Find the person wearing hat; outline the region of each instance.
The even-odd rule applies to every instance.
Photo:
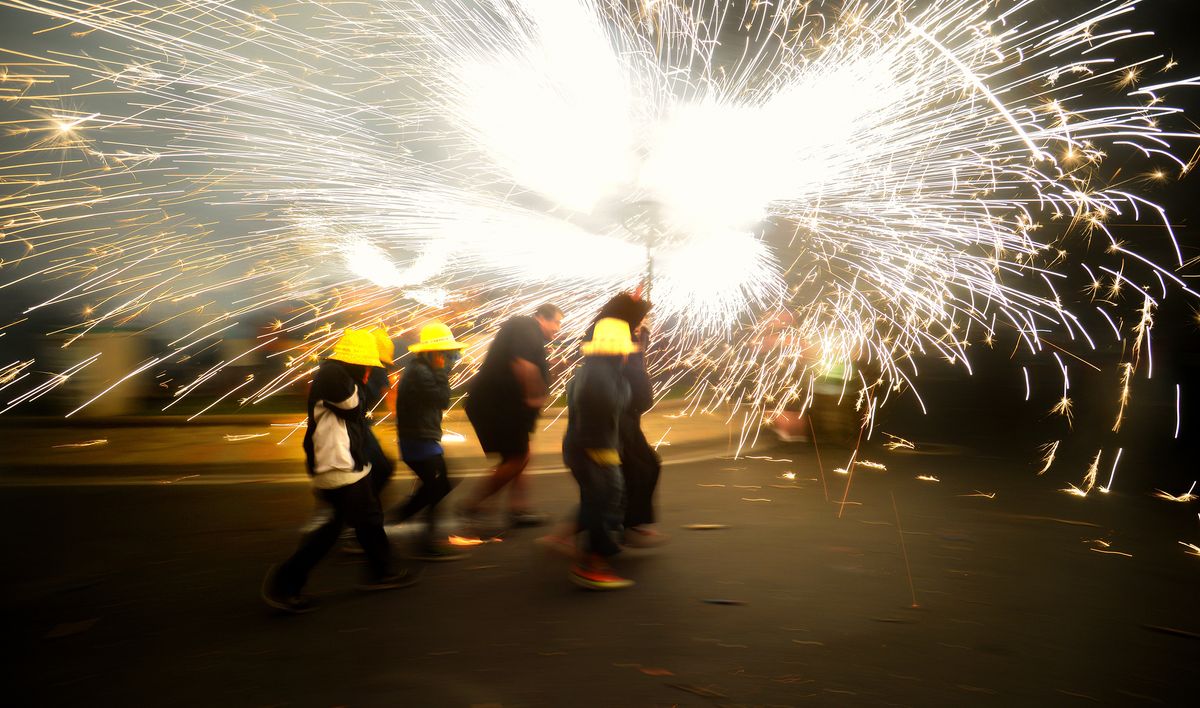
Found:
[[[373,432],[372,413],[386,397],[391,385],[388,370],[394,366],[394,356],[395,346],[388,334],[387,329],[381,325],[369,331],[376,344],[379,361],[382,365],[365,367],[365,379],[361,381],[360,394],[363,400],[368,422],[368,434],[363,438],[365,456],[370,465],[369,477],[376,496],[381,499],[382,492],[394,475],[395,465],[388,457],[379,441]],[[364,552],[361,546],[354,542],[354,529],[345,529],[341,537],[347,541],[343,546],[343,551],[356,555]],[[314,522],[313,527],[320,524]]]
[[[440,322],[433,322],[421,328],[419,341],[408,348],[414,355],[406,365],[396,397],[396,423],[401,457],[418,478],[419,483],[413,495],[388,515],[399,524],[425,511],[425,526],[415,557],[424,560],[442,561],[463,558],[463,554],[437,540],[437,506],[451,491],[452,485],[448,475],[441,441],[443,413],[450,405],[449,373],[458,360],[465,345],[455,340],[449,327]]]
[[[646,547],[658,545],[666,541],[667,536],[653,528],[655,520],[654,498],[661,470],[661,459],[642,431],[641,416],[653,406],[653,392],[644,357],[649,344],[649,334],[644,322],[653,305],[642,296],[640,286],[634,293],[621,292],[609,300],[600,310],[595,322],[606,317],[615,317],[628,323],[634,341],[639,344],[638,351],[630,354],[622,370],[623,375],[630,385],[631,395],[630,405],[622,412],[620,431],[621,448],[620,453],[625,490],[624,545],[634,547]]]
[[[620,552],[616,537],[623,527],[623,481],[620,456],[620,419],[630,401],[630,387],[622,372],[627,357],[637,351],[627,322],[619,318],[607,317],[596,321],[591,340],[583,343],[580,349],[585,358],[567,387],[568,424],[563,443],[563,458],[580,488],[578,523],[584,534],[575,565],[570,570],[571,580],[588,589],[607,590],[630,587],[634,582],[616,574],[606,559]]]
[[[315,609],[312,599],[301,594],[310,573],[336,543],[344,525],[351,525],[367,557],[369,578],[357,587],[364,590],[384,590],[412,584],[415,580],[411,573],[393,571],[388,541],[383,529],[382,509],[370,477],[371,466],[366,439],[372,435],[366,420],[365,393],[361,384],[367,377],[368,367],[382,367],[375,337],[366,330],[347,329],[335,345],[333,352],[318,368],[309,390],[307,428],[303,445],[306,456],[306,467],[316,494],[332,508],[333,514],[329,519],[303,537],[295,553],[285,561],[269,570],[262,586],[262,597],[268,605],[287,612],[300,613]]]

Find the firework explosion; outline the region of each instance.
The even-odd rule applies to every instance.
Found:
[[[812,401],[814,381],[834,367],[856,362],[858,398],[867,424],[893,391],[913,390],[919,356],[936,354],[969,369],[968,345],[1008,338],[1033,355],[1060,356],[1049,340],[1087,351],[1101,338],[1130,343],[1122,368],[1119,427],[1134,372],[1144,367],[1155,307],[1172,290],[1192,295],[1176,272],[1183,258],[1162,210],[1105,170],[1105,158],[1142,159],[1160,180],[1190,167],[1171,152],[1187,136],[1162,127],[1177,110],[1163,103],[1166,89],[1190,82],[1150,78],[1175,66],[1168,56],[1113,60],[1110,55],[1148,35],[1123,28],[1140,0],[1100,1],[1078,16],[1037,21],[1034,1],[928,0],[729,3],[675,0],[382,0],[370,3],[298,0],[273,6],[224,0],[181,0],[175,3],[0,0],[0,6],[39,15],[38,49],[10,51],[0,87],[10,115],[2,183],[0,288],[32,295],[1,333],[12,334],[39,308],[75,308],[80,321],[56,332],[66,347],[110,325],[172,332],[169,344],[104,390],[210,347],[238,322],[276,318],[255,347],[279,365],[224,392],[204,388],[234,357],[173,388],[171,406],[198,392],[251,405],[306,378],[342,327],[384,322],[396,332],[438,315],[474,340],[468,364],[502,318],[548,300],[563,306],[569,343],[613,292],[651,280],[657,334],[653,367],[666,387],[688,372],[694,409],[723,407],[754,428],[763,414]],[[94,354],[46,375],[29,356],[0,364],[1,411],[41,396],[95,363]],[[1108,224],[1117,219],[1157,221],[1172,262],[1145,257],[1111,234]],[[1093,289],[1081,312],[1059,293],[1082,272]],[[1067,366],[1061,358],[1063,393],[1057,413],[1071,414]]]

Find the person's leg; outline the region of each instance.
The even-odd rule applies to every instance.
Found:
[[[518,479],[528,464],[530,456],[527,448],[522,452],[513,452],[503,453],[500,462],[493,469],[491,475],[483,480],[476,488],[475,493],[468,501],[464,502],[463,509],[469,512],[476,512],[483,502],[507,485]],[[524,501],[523,488],[518,494],[519,500]],[[510,499],[510,508],[513,503]]]
[[[525,514],[531,511],[529,501],[529,482],[527,477],[522,474],[528,465],[531,456],[527,447],[523,452],[514,453],[500,462],[502,466],[507,462],[509,466],[504,473],[508,475],[509,492],[508,503],[510,514],[515,515]]]
[[[306,584],[311,571],[336,543],[344,523],[344,519],[338,499],[342,489],[320,490],[318,496],[332,506],[333,511],[328,519],[314,530],[303,536],[297,550],[285,561],[280,565],[275,574],[273,590],[286,597],[298,595]]]
[[[421,511],[426,509],[426,527],[421,537],[421,543],[426,549],[433,544],[436,534],[436,519],[437,505],[450,492],[450,484],[447,473],[444,456],[439,454],[422,460],[406,460],[406,464],[411,468],[420,481],[420,486],[398,514],[401,519],[411,518]]]
[[[434,498],[434,487],[430,485],[434,477],[427,460],[405,460],[405,464],[410,468],[418,479],[418,484],[412,495],[392,513],[392,517],[399,522],[403,522],[412,518],[422,510],[427,508]]]
[[[620,550],[613,536],[619,530],[622,519],[622,489],[620,467],[603,467],[588,459],[581,459],[572,466],[572,472],[580,486],[579,524],[586,535],[582,549],[585,554],[606,557],[618,554]]]
[[[369,570],[372,580],[377,581],[392,575],[392,566],[389,543],[383,528],[383,513],[369,476],[357,482],[344,488],[339,509],[346,520],[355,530],[356,536],[367,557]]]
[[[440,503],[450,492],[452,488],[452,483],[448,475],[444,455],[438,455],[428,460],[430,473],[430,477],[427,485],[430,489],[429,495],[430,499],[427,509],[427,521],[424,542],[427,547],[432,547],[437,538],[438,508]]]
[[[653,453],[647,454],[642,451],[622,458],[622,467],[626,488],[626,505],[624,522],[625,528],[631,528],[655,523],[654,496],[660,473],[661,465]]]
[[[634,582],[616,574],[606,560],[620,551],[614,537],[620,528],[623,512],[621,471],[619,467],[606,467],[598,465],[590,460],[573,466],[572,471],[580,485],[581,498],[580,513],[580,522],[585,531],[585,541],[577,563],[570,571],[572,581],[586,588],[594,590],[613,590],[630,587]]]

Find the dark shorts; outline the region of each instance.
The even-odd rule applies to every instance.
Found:
[[[468,398],[464,409],[485,453],[495,453],[505,457],[528,454],[530,447],[530,435],[537,418],[538,411],[522,405],[495,406],[481,403]]]

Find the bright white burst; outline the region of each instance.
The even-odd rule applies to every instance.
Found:
[[[1176,111],[1162,101],[1170,82],[1145,79],[1170,66],[1167,55],[1129,61],[1122,49],[1145,35],[1123,28],[1139,0],[1107,0],[1061,20],[1034,19],[1049,1],[948,0],[727,2],[695,0],[380,0],[376,2],[186,0],[175,3],[0,0],[0,6],[44,15],[51,30],[9,67],[0,87],[19,117],[8,124],[24,142],[5,188],[3,286],[34,282],[43,296],[18,308],[88,304],[72,338],[105,324],[173,320],[187,331],[139,372],[204,347],[233,322],[287,306],[295,313],[264,337],[304,336],[280,357],[279,375],[240,391],[254,402],[307,375],[312,360],[344,326],[382,320],[401,330],[435,313],[484,336],[501,316],[551,299],[568,311],[568,334],[577,334],[611,293],[644,281],[650,269],[664,378],[697,371],[696,405],[730,403],[757,412],[811,397],[812,377],[846,360],[868,361],[879,377],[857,383],[879,394],[912,381],[920,352],[966,363],[967,342],[1006,337],[1039,354],[1047,331],[1086,349],[1108,330],[1140,341],[1148,328],[1126,327],[1103,311],[1120,305],[1104,291],[1129,287],[1147,312],[1171,289],[1186,290],[1172,263],[1157,266],[1108,233],[1110,219],[1154,218],[1173,244],[1163,213],[1127,184],[1109,181],[1101,161],[1117,152],[1187,171],[1170,150],[1183,136],[1165,128]],[[1111,244],[1088,266],[1107,326],[1067,310],[1058,289],[1080,265],[1065,254],[1070,224],[1077,237]],[[2,384],[29,383],[17,402],[46,391],[25,357],[0,371]],[[1134,272],[1155,288],[1142,302]],[[198,389],[192,381],[174,391],[180,398]]]

